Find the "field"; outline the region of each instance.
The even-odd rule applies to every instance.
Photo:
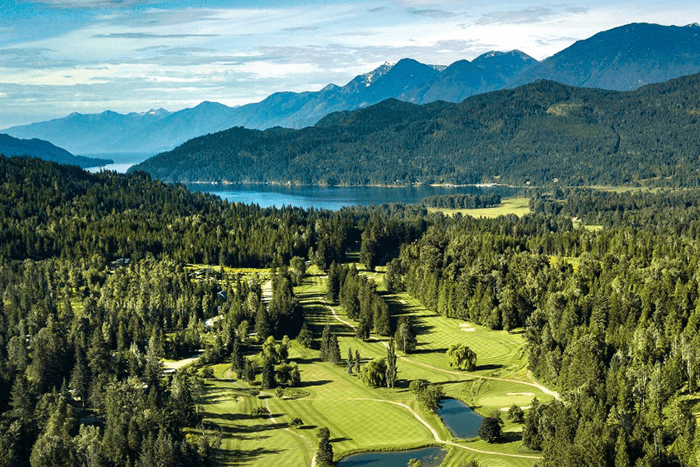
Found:
[[[524,451],[519,440],[521,425],[505,422],[505,442],[489,444],[480,440],[455,441],[436,415],[427,411],[418,404],[408,390],[408,383],[417,378],[443,385],[446,394],[463,400],[484,416],[515,404],[529,406],[533,395],[545,402],[553,396],[529,378],[525,366],[522,335],[488,329],[436,315],[406,294],[384,294],[393,315],[411,314],[417,326],[419,346],[415,353],[406,357],[399,351],[398,370],[399,380],[395,389],[367,387],[355,374],[348,374],[345,365],[337,366],[319,361],[319,351],[304,348],[293,340],[289,358],[301,367],[302,387],[286,392],[281,398],[272,391],[265,392],[235,380],[227,364],[214,365],[214,378],[207,380],[208,390],[203,409],[208,430],[222,433],[222,443],[217,453],[221,465],[240,466],[298,466],[311,465],[318,441],[316,434],[321,427],[329,428],[336,460],[350,453],[371,450],[393,450],[430,445],[443,444],[451,450],[443,465],[458,465],[474,458],[484,466],[533,466],[539,455]],[[312,266],[301,286],[295,289],[316,338],[327,322],[339,338],[342,358],[346,358],[349,347],[360,352],[363,362],[386,355],[385,339],[358,340],[354,337],[353,322],[346,317],[340,307],[330,308],[322,298],[325,291],[325,277]],[[473,373],[454,371],[448,367],[445,351],[450,343],[466,342],[478,354],[478,367]],[[269,418],[251,417],[251,411],[257,406],[267,407],[271,413]],[[301,418],[303,426],[296,428],[289,425],[294,418]],[[371,275],[381,284],[383,274],[379,272]]]
[[[474,209],[447,209],[431,207],[427,208],[429,212],[441,212],[446,215],[453,216],[458,213],[465,215],[469,215],[473,217],[491,218],[495,218],[503,215],[514,214],[519,217],[530,213],[529,202],[529,198],[507,198],[502,200],[500,205],[492,208]]]

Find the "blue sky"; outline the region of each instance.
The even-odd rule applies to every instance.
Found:
[[[600,31],[634,22],[651,22],[669,25],[683,25],[700,20],[696,0],[666,1],[661,9],[659,1],[532,1],[510,0],[473,1],[391,0],[328,1],[314,0],[170,1],[148,0],[0,0],[0,128],[63,116],[72,112],[95,113],[108,109],[123,112],[164,108],[174,111],[208,100],[234,105],[260,101],[273,92],[317,90],[330,83],[342,85],[388,61],[393,63],[406,56],[425,63],[447,65],[459,59],[472,59],[486,51],[519,49],[540,60]]]

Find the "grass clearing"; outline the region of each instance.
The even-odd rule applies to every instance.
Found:
[[[244,383],[232,380],[227,364],[214,365],[215,378],[207,381],[208,393],[203,407],[206,422],[212,430],[222,429],[223,439],[217,454],[220,464],[235,466],[310,465],[318,443],[316,434],[321,427],[329,427],[336,460],[352,452],[400,450],[435,444],[435,432],[441,440],[454,441],[461,447],[448,446],[450,453],[443,465],[456,465],[474,459],[486,466],[510,465],[532,467],[538,459],[514,457],[533,453],[521,453],[520,425],[506,423],[506,442],[491,444],[478,440],[455,441],[436,415],[423,409],[408,390],[409,382],[419,378],[443,385],[446,395],[464,400],[484,416],[513,404],[529,406],[533,395],[546,402],[552,398],[529,379],[525,366],[522,334],[503,332],[469,324],[475,330],[467,333],[461,330],[462,321],[435,315],[407,294],[389,294],[384,291],[383,296],[395,315],[410,314],[417,327],[419,345],[416,353],[406,356],[399,352],[397,385],[395,389],[367,387],[356,374],[348,374],[345,365],[334,366],[319,360],[319,350],[305,348],[293,340],[289,360],[298,363],[303,382],[296,397],[275,397],[272,391],[264,391],[255,397]],[[368,342],[356,339],[352,328],[336,318],[352,323],[340,307],[334,307],[335,316],[323,299],[326,279],[322,272],[311,266],[301,286],[294,289],[304,309],[308,324],[318,338],[325,323],[329,324],[338,337],[342,358],[346,357],[349,347],[360,352],[363,363],[373,358],[386,356],[386,338],[373,336]],[[445,353],[448,345],[461,342],[468,344],[478,355],[478,368],[470,374],[449,368]],[[268,407],[272,415],[268,419],[251,418],[250,413],[256,405]],[[384,269],[373,272],[363,271],[382,286]],[[299,417],[305,425],[293,429],[288,423]]]
[[[530,198],[506,198],[502,200],[500,205],[492,208],[472,209],[448,209],[429,207],[427,208],[429,212],[439,212],[451,217],[458,213],[478,218],[494,218],[505,215],[512,214],[521,217],[531,212],[529,206]]]

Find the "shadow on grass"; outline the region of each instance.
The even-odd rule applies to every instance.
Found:
[[[509,443],[518,442],[522,441],[522,433],[516,432],[504,432],[501,436],[496,442],[498,444],[502,444]]]
[[[416,348],[409,356],[413,354],[423,354],[436,353],[445,354],[447,350],[446,348]],[[418,345],[419,347],[422,345],[428,345],[419,343]]]
[[[299,364],[299,365],[304,364],[309,364],[314,363],[321,362],[321,359],[317,357],[313,357],[311,358],[291,358],[290,361]]]
[[[240,465],[247,464],[258,458],[268,455],[280,453],[282,451],[278,449],[272,449],[261,447],[250,450],[237,450],[235,453],[235,463],[232,465]],[[218,448],[217,453],[222,458],[227,458],[231,455],[230,451],[219,449]]]
[[[320,386],[334,382],[331,380],[317,380],[313,381],[302,381],[299,385],[299,387],[307,387]]]
[[[504,365],[498,364],[489,364],[487,365],[477,365],[475,371],[492,370],[504,368]]]
[[[328,440],[332,443],[347,441],[353,440],[351,438],[343,437],[341,438],[335,438]]]

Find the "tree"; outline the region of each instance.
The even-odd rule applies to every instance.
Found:
[[[234,371],[239,379],[241,379],[244,368],[244,362],[245,358],[242,353],[240,346],[240,341],[236,335],[233,340],[232,350],[231,357],[231,370]]]
[[[348,374],[352,374],[354,363],[353,358],[353,354],[352,350],[349,346],[348,349],[347,366],[347,370]]]
[[[415,332],[411,324],[409,316],[401,316],[399,319],[395,336],[396,344],[397,348],[406,354],[412,353],[415,349],[417,345],[417,340]]]
[[[540,419],[542,415],[543,409],[538,399],[536,397],[532,399],[531,407],[525,417],[522,435],[523,444],[531,449],[537,450],[541,450],[544,436],[540,429]]]
[[[523,423],[524,419],[524,413],[521,407],[515,404],[514,404],[509,408],[507,417],[511,421],[517,423]]]
[[[373,387],[386,386],[386,380],[387,366],[385,358],[377,358],[367,363],[361,368],[360,375],[361,380],[366,384]]]
[[[290,259],[291,277],[294,285],[301,285],[304,275],[306,271],[306,265],[303,257],[295,256]]]
[[[257,335],[258,340],[261,341],[265,340],[271,333],[271,325],[269,321],[269,316],[263,305],[259,307],[255,317],[255,328]]]
[[[337,365],[341,363],[342,359],[341,357],[339,344],[335,333],[332,333],[329,348],[329,352],[328,361],[334,365]]]
[[[394,388],[397,377],[397,357],[396,357],[394,340],[395,339],[391,338],[388,345],[387,350],[387,359],[386,382],[387,386],[390,390]]]
[[[342,269],[334,262],[332,262],[329,269],[328,274],[326,300],[332,304],[336,302],[338,299],[340,288]]]
[[[330,434],[328,429],[324,427],[319,432],[319,442],[317,451],[316,458],[317,465],[325,467],[331,466],[335,465],[333,458],[333,448],[330,442]]]
[[[255,373],[256,375],[255,367],[252,361],[248,358],[244,358],[243,377],[248,383],[252,383],[255,379]]]
[[[498,440],[501,436],[502,422],[500,418],[490,417],[485,417],[477,433],[480,438],[488,443],[492,443]]]
[[[73,395],[75,399],[80,399],[82,408],[85,409],[85,400],[88,395],[88,391],[90,383],[89,378],[89,370],[81,349],[79,347],[76,351],[76,361],[71,374],[70,387],[73,391]]]
[[[449,366],[457,369],[468,371],[473,371],[476,367],[477,358],[476,353],[467,346],[463,344],[451,344],[446,352],[449,360]]]
[[[356,331],[356,337],[363,340],[367,340],[369,337],[371,328],[369,320],[364,316],[360,318]]]
[[[409,386],[409,390],[424,407],[430,411],[435,412],[442,407],[441,401],[444,397],[444,388],[440,385],[432,384],[428,384],[424,381],[420,380],[413,380]]]
[[[262,374],[261,387],[264,389],[271,389],[275,387],[275,381],[274,360],[271,358],[264,358],[262,368]]]
[[[356,349],[355,354],[355,358],[354,362],[355,366],[355,371],[359,376],[360,372],[361,364],[361,359],[360,354],[358,349]]]
[[[303,346],[307,348],[311,348],[313,341],[313,333],[309,329],[306,324],[306,322],[304,322],[297,337],[297,341]]]
[[[321,341],[320,346],[320,359],[324,361],[330,361],[332,334],[329,323],[326,323],[322,331]]]

